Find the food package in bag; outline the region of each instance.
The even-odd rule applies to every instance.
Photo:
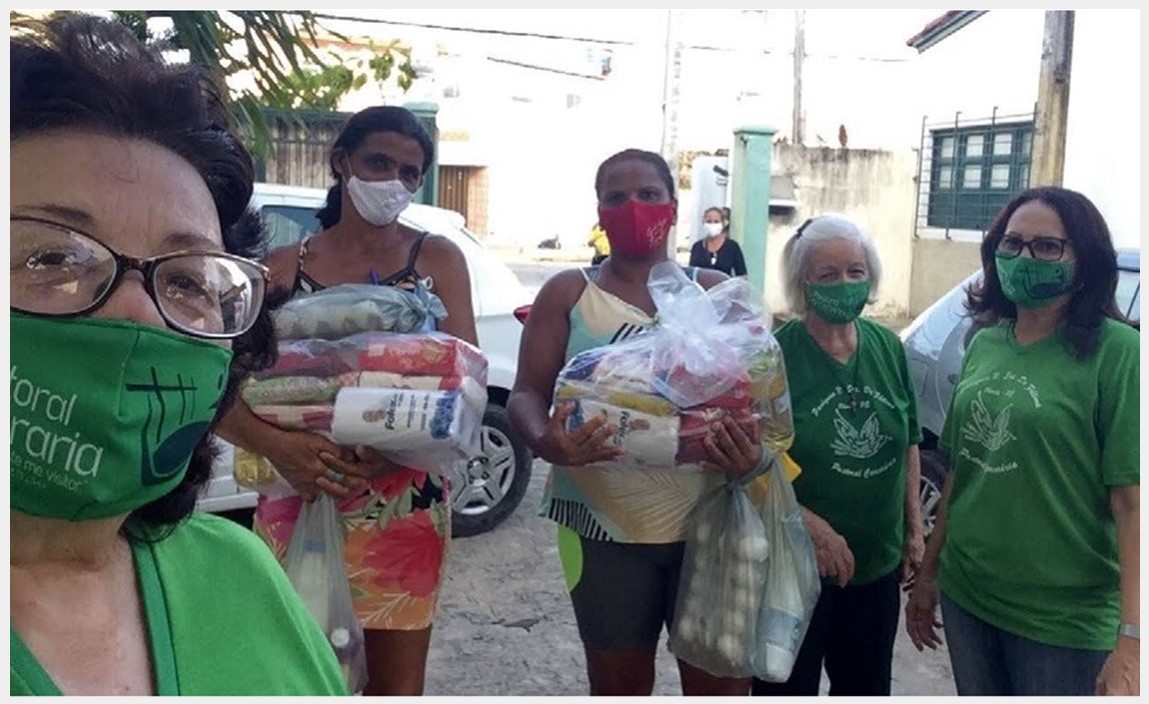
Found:
[[[768,544],[762,520],[746,493],[744,480],[729,479],[703,496],[691,514],[668,648],[677,657],[718,677],[746,677],[752,674],[751,660],[756,642],[757,617],[767,572]]]
[[[821,585],[813,544],[802,518],[801,510],[786,472],[772,472],[761,514],[769,542],[769,565],[765,591],[758,617],[757,640],[752,663],[755,677],[776,683],[788,681],[820,595]]]
[[[332,441],[346,446],[367,445],[401,465],[439,475],[448,474],[461,462],[465,462],[480,451],[480,436],[487,395],[485,389],[469,377],[456,389],[444,390],[350,387],[342,389],[336,398],[331,429]]]
[[[282,340],[309,339],[325,339],[332,340],[367,331],[410,332],[423,329],[428,319],[442,320],[448,313],[439,298],[421,285],[409,290],[396,287],[349,283],[328,287],[312,293],[297,294],[272,314],[278,338]]]
[[[789,406],[789,395],[780,347],[773,336],[758,297],[744,278],[728,279],[707,290],[690,280],[675,262],[663,262],[652,268],[647,286],[657,309],[656,324],[643,333],[611,345],[586,350],[567,361],[557,378],[554,395],[555,406],[575,401],[576,411],[602,403],[621,417],[626,410],[660,416],[678,415],[679,438],[668,442],[682,450],[671,463],[665,464],[666,450],[651,443],[629,443],[617,436],[613,441],[627,451],[618,457],[594,466],[617,468],[687,468],[695,471],[704,454],[703,437],[708,429],[697,422],[700,417],[714,421],[728,414],[776,453],[785,450],[793,439],[793,424]],[[567,421],[568,433],[577,428],[590,414],[572,412]],[[637,416],[646,426],[663,428],[667,422],[654,423]],[[613,422],[610,409],[605,416]]]
[[[675,464],[680,425],[678,416],[653,415],[639,410],[615,406],[589,397],[575,400],[575,408],[568,418],[567,425],[568,432],[574,431],[593,418],[600,417],[617,429],[607,442],[625,450],[632,464],[653,469],[664,469]]]
[[[303,504],[285,556],[284,569],[296,591],[317,623],[335,652],[350,692],[361,693],[367,682],[367,671],[363,629],[354,610],[342,547],[344,539],[340,514],[332,498],[323,492],[315,501]]]
[[[254,373],[254,379],[265,380],[280,377],[310,377],[354,379],[354,374],[362,372],[382,372],[401,376],[468,377],[486,387],[488,362],[482,352],[474,345],[446,333],[436,331],[421,333],[365,332],[334,340],[308,339],[281,341],[278,346],[278,360],[274,366]]]

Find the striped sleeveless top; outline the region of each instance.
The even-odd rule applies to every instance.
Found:
[[[669,468],[665,470],[611,469],[592,467],[565,467],[554,465],[548,478],[540,511],[541,515],[569,528],[585,538],[626,543],[659,544],[678,542],[685,539],[687,516],[704,492],[721,481],[721,476],[698,467]],[[585,350],[619,342],[643,333],[655,323],[644,311],[596,286],[596,269],[583,270],[585,287],[569,314],[570,332],[565,353],[566,361]],[[697,281],[697,268],[690,268],[691,280]]]

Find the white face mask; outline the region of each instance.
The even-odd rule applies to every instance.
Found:
[[[723,227],[722,223],[708,223],[704,223],[704,229],[707,237],[715,237],[722,233]]]
[[[373,225],[382,227],[393,223],[401,212],[410,204],[413,195],[399,180],[377,181],[364,181],[353,175],[347,181],[347,189],[355,208],[364,219]]]

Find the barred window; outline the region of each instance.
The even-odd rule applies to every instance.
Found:
[[[1015,195],[1028,186],[1033,126],[1032,115],[1008,119],[993,118],[980,121],[953,121],[948,124],[923,124],[917,227],[964,230],[985,231],[1001,208]]]

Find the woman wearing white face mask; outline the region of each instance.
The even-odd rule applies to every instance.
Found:
[[[369,448],[341,448],[313,432],[284,430],[258,419],[246,404],[238,401],[221,428],[220,436],[268,460],[305,500],[323,491],[339,499],[342,506],[362,506],[369,496],[389,518],[386,529],[378,529],[379,510],[362,517],[344,517],[349,529],[344,548],[357,613],[365,630],[369,681],[364,694],[421,695],[431,629],[449,539],[451,519],[447,491],[441,479],[424,472],[396,466]],[[477,345],[468,271],[462,250],[446,237],[408,229],[396,219],[412,199],[433,159],[434,144],[415,116],[404,108],[388,106],[365,109],[351,118],[336,141],[331,152],[332,174],[336,181],[317,216],[324,229],[299,245],[275,250],[268,257],[273,285],[299,294],[347,283],[370,283],[408,288],[424,286],[441,299],[448,313],[437,329]],[[278,552],[284,551],[295,517],[285,503],[261,500],[255,516],[255,529]]]
[[[690,266],[718,270],[730,276],[746,276],[747,269],[740,245],[728,236],[728,223],[724,218],[722,208],[712,207],[705,211],[703,219],[705,238],[695,243],[691,249]]]

